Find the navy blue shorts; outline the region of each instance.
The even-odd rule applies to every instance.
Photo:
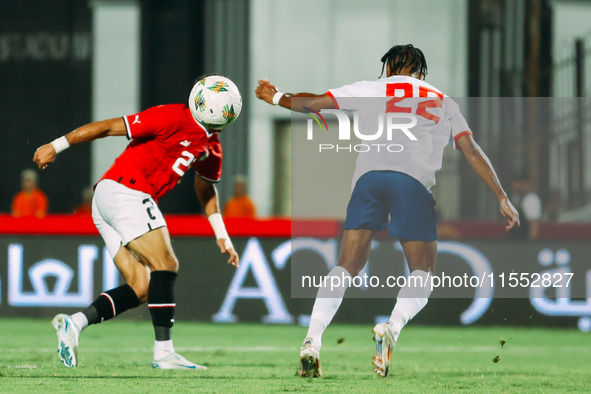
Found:
[[[412,177],[403,173],[392,171],[371,171],[361,176],[355,186],[347,210],[345,229],[364,229],[376,231],[385,230],[389,227],[389,236],[397,238],[421,241],[432,241],[437,239],[437,216],[435,210],[435,201],[431,193],[418,181]],[[390,218],[388,227],[388,214]]]

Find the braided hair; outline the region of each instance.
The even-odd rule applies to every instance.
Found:
[[[383,63],[380,78],[382,77],[386,64],[388,64],[392,73],[398,73],[403,67],[411,66],[410,72],[414,73],[418,71],[422,75],[422,79],[424,79],[427,73],[427,64],[423,53],[419,48],[415,48],[411,43],[406,45],[394,45],[387,53],[382,56],[381,61]]]

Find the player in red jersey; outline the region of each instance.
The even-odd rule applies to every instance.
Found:
[[[188,169],[193,168],[196,173],[194,184],[195,192],[214,230],[221,253],[229,256],[228,263],[238,267],[239,258],[226,231],[220,212],[215,184],[221,177],[222,150],[217,134],[221,129],[206,128],[193,117],[194,108],[180,103],[153,107],[136,114],[87,124],[41,147],[35,152],[34,160],[40,169],[44,169],[55,160],[57,154],[70,146],[109,136],[125,136],[132,141],[96,185],[92,209],[93,220],[126,284],[102,293],[88,308],[71,316],[60,314],[53,319],[59,342],[58,352],[61,360],[67,367],[76,367],[78,338],[81,331],[90,324],[96,324],[120,314],[147,301],[155,331],[155,341],[152,367],[163,369],[206,369],[185,359],[174,351],[171,336],[175,308],[173,288],[179,264],[173,250],[165,221],[157,205],[157,200],[173,188]],[[229,79],[219,76],[209,76],[197,82],[203,84],[208,77],[217,83],[221,80],[240,94],[235,86]],[[189,105],[198,106],[197,100],[192,104],[190,98]]]

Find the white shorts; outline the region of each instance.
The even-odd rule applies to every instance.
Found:
[[[126,245],[131,241],[154,229],[167,225],[162,214],[153,199],[149,194],[131,189],[112,180],[105,179],[99,182],[96,187],[92,204],[92,218],[107,247],[112,258],[114,258],[121,245]]]

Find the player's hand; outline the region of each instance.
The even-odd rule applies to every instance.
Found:
[[[217,244],[220,249],[222,254],[225,255],[229,255],[228,264],[234,265],[232,266],[237,267],[239,266],[239,256],[235,250],[234,248],[226,248],[225,243],[226,239],[222,238],[221,238],[217,240]]]
[[[264,80],[259,80],[257,89],[255,91],[257,98],[258,98],[272,105],[272,100],[274,95],[278,92],[278,89],[266,79]]]
[[[56,151],[52,144],[45,144],[37,149],[34,154],[33,161],[35,162],[39,169],[43,170],[56,159],[57,155]]]
[[[500,200],[500,211],[503,216],[507,219],[508,223],[506,227],[506,231],[509,231],[514,228],[520,226],[519,215],[518,211],[516,209],[506,196]]]

